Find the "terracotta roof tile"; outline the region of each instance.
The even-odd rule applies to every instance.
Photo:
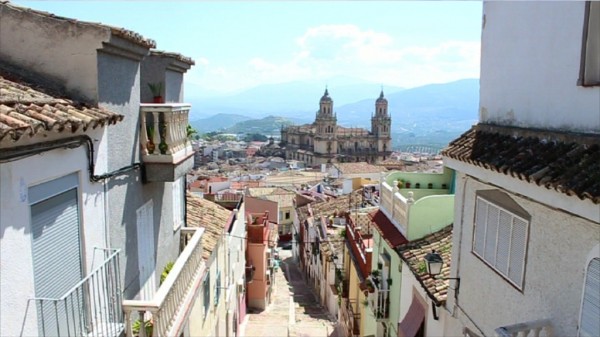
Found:
[[[187,226],[192,227],[199,227],[206,228],[202,238],[203,252],[203,259],[208,260],[217,246],[219,242],[223,240],[224,229],[228,222],[231,212],[223,207],[213,202],[196,196],[187,192],[186,199],[186,206]]]
[[[377,210],[370,212],[369,216],[375,227],[380,234],[383,239],[393,248],[403,244],[407,243],[408,241],[400,232],[396,227],[381,210],[377,209]]]
[[[123,116],[109,111],[103,108],[89,106],[82,103],[44,93],[42,88],[36,88],[22,81],[10,80],[0,73],[0,141],[7,137],[17,142],[24,136],[32,137],[36,134],[43,131],[60,133],[67,132],[85,131],[90,128],[94,129],[99,126],[114,124],[122,120]]]
[[[577,195],[581,200],[588,199],[596,204],[600,204],[600,135],[586,135],[562,132],[555,132],[495,126],[480,124],[474,127],[450,143],[448,147],[441,152],[444,156],[474,165],[541,186],[569,195]]]
[[[452,239],[452,224],[443,229],[427,236],[419,240],[412,241],[395,248],[402,259],[409,267],[411,271],[432,300],[436,301],[438,304],[442,304],[446,301],[448,288],[450,280],[433,279],[427,272],[424,257],[433,250],[441,255],[444,261],[444,265],[441,273],[437,278],[448,278],[450,275]]]
[[[169,57],[189,65],[195,65],[195,61],[192,58],[184,56],[178,53],[162,51],[158,50],[154,50],[150,51],[151,55],[163,57]]]
[[[354,163],[337,163],[333,165],[343,174],[371,173],[376,173],[385,172],[388,170],[382,166],[374,165],[364,162],[356,162]]]

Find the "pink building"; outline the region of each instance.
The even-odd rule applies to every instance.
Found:
[[[273,276],[275,264],[273,257],[273,250],[276,246],[278,237],[277,223],[269,218],[274,216],[268,209],[273,207],[273,202],[249,197],[250,201],[251,207],[246,206],[247,214],[247,245],[246,249],[247,273],[247,307],[264,310],[271,301],[271,294],[274,280]],[[263,210],[259,212],[252,212],[258,208]]]

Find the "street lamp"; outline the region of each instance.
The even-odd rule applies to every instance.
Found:
[[[426,254],[425,258],[426,264],[426,268],[428,273],[433,279],[440,280],[456,280],[455,294],[455,298],[457,298],[459,292],[460,282],[460,278],[450,278],[452,277],[444,278],[439,278],[435,277],[441,273],[443,265],[443,259],[440,254],[433,250],[432,252]],[[439,320],[435,307],[436,307],[435,302],[432,308],[433,316],[435,320]]]

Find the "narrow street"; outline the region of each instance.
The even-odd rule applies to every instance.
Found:
[[[272,303],[263,312],[254,312],[249,309],[245,322],[240,329],[241,336],[250,337],[336,337],[335,328],[335,318],[330,316],[324,308],[320,306],[315,296],[304,280],[297,264],[291,256],[291,250],[281,250],[280,255],[282,263],[276,273],[274,291],[272,297]]]

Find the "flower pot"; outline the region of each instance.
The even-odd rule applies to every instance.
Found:
[[[163,99],[162,96],[154,96],[153,99],[153,103],[163,103]]]
[[[149,140],[146,145],[146,148],[149,154],[153,154],[155,150],[155,144],[150,140]]]

